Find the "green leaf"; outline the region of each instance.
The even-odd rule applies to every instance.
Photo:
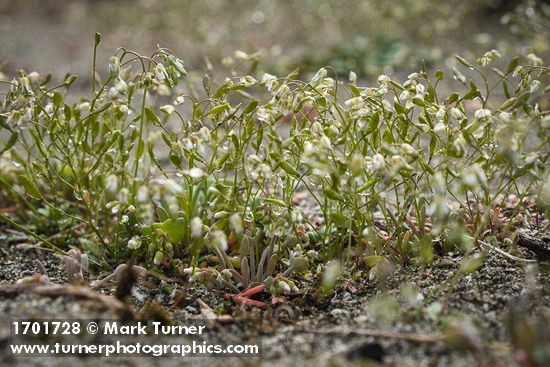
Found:
[[[473,99],[481,97],[481,95],[479,91],[477,90],[473,90],[467,93],[463,96],[463,99],[468,100],[473,100]]]
[[[371,255],[373,256],[369,256],[365,257],[365,264],[370,268],[371,268],[377,265],[383,261],[386,260],[385,257],[377,255]]]
[[[274,198],[266,198],[265,201],[271,204],[278,205],[276,206],[284,207],[284,208],[288,207],[287,203],[284,202],[284,201]]]
[[[278,162],[283,170],[291,176],[296,177],[296,178],[299,177],[299,172],[291,165],[287,162],[282,160],[278,161]]]
[[[53,96],[53,103],[57,109],[58,108],[60,107],[62,102],[63,102],[63,96],[60,92],[56,91]]]
[[[143,156],[145,149],[145,145],[143,140],[140,140],[138,144],[137,155],[137,159],[139,159]]]
[[[452,93],[447,99],[449,104],[451,104],[459,100],[459,94],[455,92],[456,93]]]
[[[170,216],[166,210],[161,206],[160,206],[158,207],[157,208],[157,215],[162,222],[166,221],[170,219]]]
[[[342,199],[339,193],[332,189],[326,188],[324,190],[323,188],[323,193],[325,196],[326,197],[332,200],[342,200]]]
[[[478,253],[464,258],[461,262],[460,267],[460,271],[464,273],[470,273],[474,272],[480,268],[483,264],[484,260],[484,255],[480,253]]]
[[[254,111],[258,105],[258,100],[253,100],[246,106],[242,113],[242,116],[246,115]]]
[[[225,111],[230,109],[230,107],[228,103],[223,103],[225,104],[222,104],[212,108],[208,113],[208,115],[216,115],[221,113]]]
[[[369,181],[357,189],[356,193],[359,194],[367,190],[368,190],[373,187],[376,183],[376,181],[374,180],[369,180]]]
[[[144,109],[146,117],[147,117],[148,121],[152,122],[157,125],[160,125],[161,121],[160,119],[150,107],[146,106]]]
[[[203,78],[203,87],[208,96],[209,94],[210,96],[211,88],[211,79],[209,75],[207,74],[205,74]]]
[[[435,134],[433,135],[432,135],[430,140],[429,149],[430,158],[432,158],[434,154],[437,142],[437,139]]]
[[[463,65],[469,68],[473,68],[473,65],[467,61],[467,60],[460,56],[456,55],[455,54],[455,58]]]
[[[175,220],[171,219],[168,219],[161,223],[153,223],[152,225],[153,229],[159,229],[163,231],[167,234],[169,241],[173,243],[177,243],[183,240],[185,235],[185,218],[179,218]]]
[[[349,227],[349,221],[348,217],[340,213],[336,212],[337,213],[332,213],[330,216],[334,224],[336,224],[336,226],[341,228],[345,228]]]
[[[512,73],[518,65],[519,63],[519,58],[520,57],[516,56],[510,62],[507,67],[507,73]]]
[[[25,189],[28,194],[32,197],[36,199],[40,199],[42,196],[40,191],[33,181],[28,177],[24,175],[19,175],[19,180],[21,184]]]
[[[423,237],[420,244],[421,246],[420,251],[421,249],[421,258],[424,263],[425,264],[430,265],[433,260],[433,248],[431,238],[432,237],[428,235],[424,237]]]
[[[510,107],[516,102],[516,98],[514,97],[515,98],[511,98],[504,102],[498,109],[499,110],[504,110]]]
[[[18,137],[18,133],[16,132],[14,132],[10,137],[7,143],[1,151],[0,149],[0,155],[7,151],[13,147],[17,141]]]
[[[424,100],[422,98],[414,97],[412,100],[412,102],[416,105],[421,107],[425,107],[426,106]]]

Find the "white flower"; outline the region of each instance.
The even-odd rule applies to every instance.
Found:
[[[108,192],[113,193],[115,193],[118,189],[118,176],[112,174],[108,176],[107,177],[105,183],[105,188]]]
[[[372,158],[372,166],[375,171],[377,171],[382,170],[385,166],[385,162],[384,158],[381,154],[377,153]]]
[[[540,86],[540,81],[538,80],[534,80],[531,82],[530,89],[530,93],[532,93],[537,90]]]
[[[443,121],[446,115],[446,110],[444,107],[440,107],[437,111],[435,115],[435,117],[436,121],[441,122]]]
[[[39,81],[40,77],[39,73],[35,71],[34,71],[28,74],[29,81],[32,83],[35,83]]]
[[[128,242],[127,247],[131,249],[136,249],[140,247],[142,243],[141,238],[138,236],[133,236]]]
[[[242,220],[239,214],[238,213],[234,213],[230,218],[229,221],[230,227],[234,233],[238,235],[238,234],[242,233]]]
[[[490,109],[486,109],[482,108],[475,111],[474,116],[475,119],[480,120],[486,119],[491,117],[492,116],[492,112]]]
[[[185,101],[185,97],[182,95],[181,95],[177,97],[176,98],[173,103],[175,106],[183,104]]]
[[[240,84],[241,84],[246,87],[249,87],[255,85],[258,81],[254,78],[251,76],[240,77]]]
[[[539,66],[543,65],[543,60],[533,53],[531,53],[526,56],[526,57],[530,63],[534,66]],[[29,76],[30,78],[30,75]]]
[[[137,198],[138,202],[145,202],[148,198],[148,187],[145,185],[141,185],[138,190],[137,194]]]
[[[315,86],[321,82],[326,76],[327,75],[327,71],[326,68],[322,68],[318,70],[318,71],[313,77],[310,82],[311,85]]]
[[[451,107],[450,113],[451,117],[457,121],[460,121],[465,118],[465,116],[463,112],[459,109],[455,107],[453,107],[452,109]]]
[[[440,135],[446,132],[446,127],[444,123],[440,122],[434,126],[433,132],[437,134],[438,135]]]
[[[165,69],[162,63],[158,63],[155,67],[155,75],[156,79],[160,82],[163,82],[165,79],[167,74]]]
[[[213,231],[210,237],[210,245],[223,251],[226,251],[228,247],[227,238],[224,232],[219,230]]]
[[[80,103],[77,107],[78,110],[83,111],[88,110],[90,107],[90,103],[88,102],[82,102],[84,103]]]
[[[377,80],[379,84],[383,84],[388,83],[391,79],[386,75],[383,74],[379,76]]]
[[[200,168],[196,167],[194,167],[189,170],[185,170],[183,173],[188,176],[194,179],[199,179],[205,176],[205,172]]]
[[[160,110],[165,113],[169,115],[173,113],[175,110],[174,106],[170,105],[165,105],[161,107],[160,106]]]
[[[357,82],[357,76],[355,72],[354,71],[350,71],[349,76],[349,78],[350,84],[355,85]]]
[[[121,78],[117,78],[116,80],[115,78],[115,88],[118,93],[122,94],[126,94],[128,90],[128,86],[126,82],[122,79]]]
[[[191,236],[194,238],[198,238],[202,236],[203,224],[201,218],[197,217],[193,217],[190,222],[191,232]]]
[[[417,81],[419,78],[419,74],[415,72],[415,73],[410,74],[407,79],[411,81]]]
[[[287,84],[282,84],[277,90],[275,94],[275,97],[279,99],[282,99],[290,93],[290,89]]]
[[[496,59],[501,57],[500,53],[497,50],[493,49],[484,54],[484,55],[476,60],[479,65],[484,67],[488,65]]]
[[[414,157],[418,156],[418,153],[416,149],[412,146],[409,144],[405,143],[401,145],[401,148],[404,154]]]
[[[266,84],[271,81],[276,81],[277,79],[277,77],[273,75],[266,73],[264,73],[261,80],[262,83]]]
[[[364,106],[364,101],[362,97],[354,97],[344,102],[347,107],[351,109],[359,108],[360,107]]]
[[[118,58],[114,56],[112,56],[109,60],[109,73],[112,78],[117,77],[120,71],[120,62]]]
[[[248,58],[249,57],[247,53],[243,51],[239,50],[238,50],[236,51],[235,51],[234,55],[236,59],[240,59],[243,60]]]

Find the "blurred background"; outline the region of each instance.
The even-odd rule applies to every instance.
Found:
[[[214,0],[188,1],[168,0],[0,0],[0,71],[12,77],[18,68],[42,73],[53,72],[58,79],[69,72],[78,74],[82,85],[90,82],[94,32],[100,32],[102,36],[98,62],[100,70],[106,66],[108,58],[120,45],[147,55],[159,46],[169,48],[185,61],[188,69],[202,72],[209,63],[224,76],[236,61],[235,51],[240,50],[256,56],[261,70],[281,75],[297,67],[307,73],[326,65],[332,66],[343,76],[353,69],[360,77],[369,78],[383,72],[389,74],[417,71],[422,60],[435,68],[449,63],[455,53],[475,59],[483,52],[496,47],[504,56],[533,52],[546,61],[550,50],[550,0],[544,0],[304,0],[255,1],[239,0],[228,1]]]

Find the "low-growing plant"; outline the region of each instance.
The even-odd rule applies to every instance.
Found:
[[[194,276],[207,278],[237,292],[263,282],[274,295],[294,288],[287,275],[308,269],[310,261],[363,259],[368,268],[389,262],[429,264],[436,246],[470,252],[484,237],[511,238],[515,225],[533,225],[530,200],[538,199],[538,209],[549,214],[549,118],[544,99],[550,70],[534,55],[512,60],[503,71],[498,66],[498,51],[489,51],[473,63],[458,56],[452,75],[459,88],[450,92],[441,90],[443,81],[450,83],[439,69],[433,79],[425,66],[401,83],[382,74],[374,87],[360,87],[353,72],[348,83],[334,79],[330,68],[322,68],[308,81],[301,81],[296,73],[281,78],[269,74],[233,76],[217,85],[209,74],[204,75],[202,93],[189,78],[182,61],[164,48],[149,57],[121,48],[109,61],[109,75],[102,79],[93,69],[94,81],[89,99],[67,93],[77,76],[67,76],[62,84],[50,87],[48,77],[22,72],[14,80],[1,82],[6,86],[0,105],[0,124],[2,131],[0,184],[3,202],[16,205],[18,220],[0,214],[4,220],[24,227],[40,239],[62,230],[68,235],[51,240],[59,247],[86,246],[104,260],[144,259],[152,266],[168,268],[182,262],[191,266]],[[305,192],[318,220],[293,203],[295,194]],[[513,195],[517,203],[504,224],[498,214]],[[212,254],[216,255],[219,270],[200,265]]]

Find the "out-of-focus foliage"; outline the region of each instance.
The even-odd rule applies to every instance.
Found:
[[[180,1],[176,0],[100,1],[35,0],[21,1],[0,0],[0,42],[3,46],[0,58],[12,68],[26,66],[38,69],[67,72],[55,69],[61,64],[70,66],[72,73],[85,74],[88,66],[80,54],[89,52],[89,36],[98,30],[103,34],[105,58],[120,44],[146,53],[154,51],[158,44],[184,56],[191,66],[203,66],[206,55],[213,64],[230,63],[236,49],[250,53],[261,52],[263,69],[282,74],[298,66],[311,71],[328,64],[344,75],[351,69],[360,75],[374,76],[380,73],[417,67],[422,59],[428,62],[442,61],[458,52],[470,58],[489,48],[498,48],[504,55],[533,52],[544,57],[548,51],[549,18],[550,6],[542,1],[481,0],[477,1],[399,0],[391,1],[381,0],[359,1],[352,0],[256,1]],[[48,47],[37,47],[28,43],[30,39]]]

